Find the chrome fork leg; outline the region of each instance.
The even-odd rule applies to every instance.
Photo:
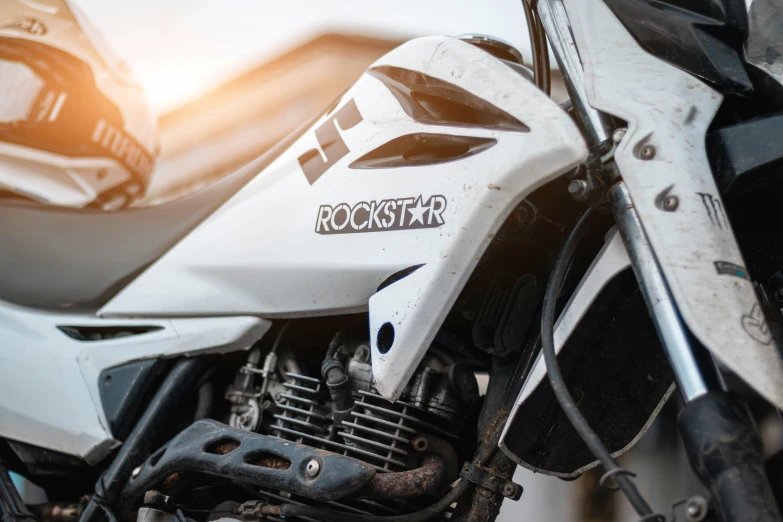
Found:
[[[609,194],[612,211],[661,342],[672,368],[679,392],[684,404],[678,419],[680,432],[691,466],[710,491],[716,508],[725,522],[753,521],[758,522],[779,522],[781,517],[764,470],[762,445],[745,404],[727,392],[715,362],[710,355],[689,333],[680,316],[626,187],[621,181],[611,188]]]
[[[609,193],[612,211],[619,231],[628,252],[631,263],[665,352],[671,365],[680,395],[685,403],[689,403],[711,391],[720,391],[724,388],[718,369],[709,353],[692,340],[678,312],[675,304],[624,183],[614,184]]]

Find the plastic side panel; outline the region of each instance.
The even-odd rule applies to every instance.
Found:
[[[495,232],[515,206],[536,188],[575,166],[584,159],[584,142],[571,122],[561,110],[528,81],[506,82],[506,66],[498,61],[488,60],[474,50],[447,42],[436,49],[425,69],[428,75],[455,83],[474,94],[498,106],[513,108],[510,112],[531,129],[529,133],[522,134],[512,163],[485,163],[475,170],[464,169],[464,175],[477,190],[464,190],[456,200],[454,219],[443,227],[441,235],[448,238],[435,257],[429,259],[426,265],[404,279],[380,291],[370,299],[370,328],[373,370],[379,392],[389,399],[396,399],[407,383]],[[413,67],[414,63],[401,62],[402,67]]]
[[[708,163],[705,147],[705,133],[723,98],[696,78],[644,52],[601,0],[565,0],[585,69],[585,82],[591,104],[596,108],[625,119],[629,125],[628,132],[615,153],[615,157],[683,318],[696,337],[733,371],[776,406],[783,407],[783,367],[757,300]],[[662,211],[661,200],[673,195],[680,201],[675,211]],[[641,151],[646,147],[654,147],[654,158],[641,160]]]
[[[4,339],[0,352],[0,436],[81,457],[91,463],[101,460],[118,442],[112,438],[100,401],[99,376],[103,370],[135,360],[171,357],[190,354],[239,350],[248,348],[268,330],[270,322],[252,317],[213,318],[173,320],[104,320],[89,316],[43,313],[0,303],[0,338]],[[102,341],[79,341],[67,336],[57,326],[101,326],[106,327],[149,326],[160,327],[157,331]]]
[[[521,75],[480,49],[454,38],[431,37],[409,41],[373,65],[412,71],[450,85],[450,92],[467,92],[465,99],[479,100],[521,122],[523,130],[479,121],[472,124],[446,118],[435,123],[410,116],[384,81],[366,73],[337,106],[274,163],[105,306],[100,315],[162,316],[251,314],[267,317],[311,316],[370,310],[374,372],[381,394],[394,399],[412,373],[491,238],[514,207],[535,189],[579,164],[587,156],[584,141],[570,117]],[[425,161],[441,153],[420,154],[414,150],[415,165],[349,167],[360,158],[412,133],[466,138],[489,145],[479,151],[446,161]],[[377,331],[388,322],[395,331],[394,346],[382,353],[377,348]],[[378,286],[392,274],[415,265],[425,265],[412,275],[376,294]]]

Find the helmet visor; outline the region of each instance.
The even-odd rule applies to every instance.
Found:
[[[145,187],[154,165],[153,155],[124,131],[124,123],[119,110],[96,86],[89,66],[75,57],[39,43],[9,38],[0,38],[0,140],[11,143],[71,157],[110,157],[121,163]]]

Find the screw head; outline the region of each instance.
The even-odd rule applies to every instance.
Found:
[[[137,477],[141,474],[142,468],[142,466],[140,466],[133,469],[131,474],[131,478],[134,479],[139,478]]]
[[[642,160],[651,160],[655,157],[656,153],[656,149],[652,145],[648,145],[643,147],[640,152],[640,156]]]
[[[503,496],[507,497],[511,497],[515,494],[516,490],[515,486],[511,484],[507,484],[503,486],[502,491]]]
[[[619,128],[614,131],[612,135],[612,139],[615,144],[619,144],[625,136],[627,132],[627,128]]]
[[[674,211],[678,208],[679,202],[678,198],[675,196],[669,196],[664,199],[663,204],[663,210],[668,211]]]
[[[579,180],[575,179],[570,182],[568,186],[568,190],[572,197],[577,199],[581,199],[586,195],[587,191],[587,183],[583,180]]]
[[[706,499],[700,496],[694,496],[689,499],[685,507],[686,519],[690,522],[700,522],[704,520],[708,513],[709,507]]]
[[[305,471],[307,476],[312,478],[317,476],[320,472],[321,467],[319,462],[315,459],[311,459],[311,460],[307,462]]]

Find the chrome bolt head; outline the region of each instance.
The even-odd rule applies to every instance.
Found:
[[[570,182],[567,188],[569,192],[574,199],[580,199],[584,197],[587,193],[588,187],[586,181],[580,180],[575,179]]]
[[[664,199],[663,204],[663,210],[668,211],[674,211],[678,208],[679,202],[678,198],[675,196],[669,196]]]
[[[131,473],[131,478],[134,479],[139,478],[137,477],[141,474],[142,468],[141,466],[134,468]]]
[[[307,476],[311,478],[315,477],[320,473],[321,467],[319,462],[315,459],[311,459],[311,460],[307,462],[305,470]]]
[[[619,144],[625,136],[627,132],[627,128],[619,128],[614,131],[612,135],[612,139],[615,144]]]
[[[651,160],[655,157],[656,153],[656,149],[652,145],[648,145],[643,147],[640,152],[640,156],[642,160]]]
[[[705,519],[709,511],[709,507],[706,499],[698,495],[693,497],[688,500],[685,508],[686,518],[689,522],[700,522]]]

